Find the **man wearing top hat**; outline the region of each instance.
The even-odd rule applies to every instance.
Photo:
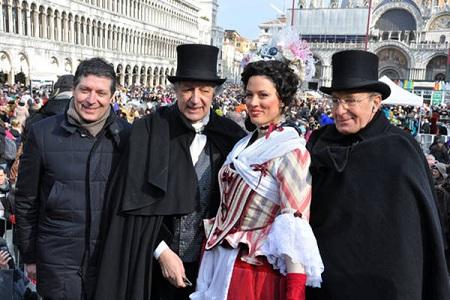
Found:
[[[426,160],[419,146],[410,135],[390,124],[380,109],[383,100],[390,95],[390,88],[378,79],[378,58],[375,54],[358,50],[335,53],[332,58],[333,75],[331,87],[322,87],[321,91],[328,94],[335,124],[323,127],[311,135],[307,147],[311,154],[312,198],[310,222],[316,237],[325,268],[321,289],[311,289],[307,291],[307,300],[328,299],[400,300],[405,299],[450,299],[442,236],[434,195]]]
[[[169,107],[162,107],[153,114],[137,121],[133,124],[128,152],[118,169],[109,196],[113,213],[110,220],[110,224],[104,247],[98,286],[95,299],[188,299],[189,294],[193,292],[198,269],[203,237],[202,220],[215,215],[219,204],[219,193],[217,173],[228,153],[244,133],[237,124],[212,112],[211,105],[216,87],[226,81],[217,76],[216,71],[218,48],[206,45],[189,44],[177,46],[178,62],[176,75],[168,78],[174,86],[177,102]]]

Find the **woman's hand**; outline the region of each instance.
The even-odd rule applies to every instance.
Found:
[[[9,252],[3,250],[1,251],[0,252],[0,269],[7,269],[9,268],[8,263],[12,258],[9,253]]]
[[[174,286],[178,288],[182,288],[187,287],[183,279],[185,276],[185,272],[184,268],[183,263],[178,255],[169,248],[168,248],[162,252],[158,260],[161,267],[162,273],[165,278]]]

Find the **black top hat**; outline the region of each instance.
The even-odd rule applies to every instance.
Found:
[[[217,74],[217,58],[219,49],[213,46],[198,44],[186,44],[177,46],[177,70],[175,76],[168,76],[168,80],[172,83],[179,81],[203,81],[216,83],[219,85],[225,82],[226,79],[219,78]]]
[[[332,83],[331,87],[320,87],[320,91],[329,94],[335,91],[369,91],[378,92],[382,95],[382,99],[386,99],[391,93],[390,88],[388,85],[378,80],[378,56],[370,52],[358,50],[348,50],[336,53],[332,57]]]

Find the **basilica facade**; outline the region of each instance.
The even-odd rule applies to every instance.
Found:
[[[392,79],[414,81],[417,87],[422,84],[426,87],[426,82],[449,80],[447,73],[447,65],[450,35],[450,1],[445,0],[372,0],[369,11],[369,1],[357,0],[301,0],[291,20],[305,39],[309,41],[317,62],[317,72],[314,80],[317,86],[324,85],[328,87],[331,83],[331,57],[336,52],[348,49],[366,49],[378,55],[380,62],[380,77],[386,75]],[[366,41],[366,32],[369,40]]]
[[[47,80],[53,81],[61,74],[74,73],[81,60],[97,56],[102,57],[114,65],[119,83],[125,86],[135,85],[154,86],[167,84],[167,76],[175,74],[177,44],[198,42],[198,13],[200,9],[196,1],[190,0],[20,0],[2,0],[2,8],[0,12],[0,82],[20,82],[27,84],[34,81]]]

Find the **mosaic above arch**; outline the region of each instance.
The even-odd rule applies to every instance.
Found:
[[[429,30],[449,30],[450,28],[450,14],[446,14],[438,17],[432,21],[429,27]]]

